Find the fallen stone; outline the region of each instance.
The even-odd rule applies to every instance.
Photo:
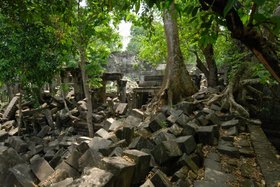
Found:
[[[125,151],[120,147],[116,147],[111,153],[109,156],[109,157],[118,156],[119,156],[119,157],[123,155],[123,151]]]
[[[199,120],[198,121],[200,125],[201,126],[205,126],[210,125],[210,123],[208,119],[205,117],[207,116],[201,115],[195,119]]]
[[[133,160],[136,165],[135,167],[135,171],[133,177],[133,184],[138,184],[143,181],[148,174],[149,172],[149,166],[151,158],[151,155],[148,154],[144,152],[136,150],[127,150],[123,152],[123,155],[126,156],[132,160]]]
[[[84,170],[84,168],[89,167],[99,167],[100,165],[101,160],[102,158],[103,157],[101,153],[95,150],[89,149],[79,158],[79,170],[80,172]]]
[[[190,179],[185,179],[187,180],[182,179],[178,179],[180,180],[176,181],[175,186],[178,187],[186,187],[191,186],[192,182]]]
[[[180,167],[187,166],[196,174],[197,174],[197,173],[199,169],[199,168],[196,164],[191,158],[191,157],[185,154],[183,154],[181,158],[178,160],[178,164]]]
[[[217,148],[220,153],[225,154],[231,157],[235,157],[239,158],[240,155],[239,152],[238,148],[235,147],[230,145],[227,143],[220,141]]]
[[[89,144],[89,148],[93,150],[99,151],[100,152],[104,155],[109,155],[112,150],[111,150],[110,146],[112,143],[112,141],[104,139],[105,138],[95,137],[94,137]]]
[[[134,129],[130,127],[125,127],[127,126],[119,128],[116,132],[115,130],[115,133],[117,138],[121,140],[125,139],[128,144],[130,144],[134,135]]]
[[[52,168],[56,168],[57,166],[60,162],[63,156],[66,152],[67,151],[63,148],[62,148],[58,150],[53,157],[49,163]]]
[[[150,179],[147,179],[144,184],[143,184],[139,187],[155,187],[153,183],[152,183]]]
[[[138,118],[142,120],[144,119],[144,114],[141,110],[137,109],[132,109],[130,113],[130,115],[131,115]]]
[[[37,135],[38,137],[42,138],[48,134],[48,132],[52,129],[48,126],[47,125],[43,126],[41,130]]]
[[[48,125],[53,128],[54,126],[53,118],[52,117],[52,113],[50,109],[45,109],[43,112],[46,118]]]
[[[126,113],[127,109],[127,103],[119,103],[115,111],[115,113],[122,115],[124,115]]]
[[[15,149],[18,153],[22,153],[27,151],[28,150],[28,146],[26,142],[24,142],[21,138],[17,136],[12,136],[14,137],[9,137],[7,140],[7,144]]]
[[[140,122],[143,120],[137,117],[135,117],[131,115],[129,115],[126,119],[125,117],[124,124],[125,126],[130,127],[138,127],[140,123]]]
[[[149,124],[149,127],[152,132],[154,132],[160,130],[162,128],[167,126],[166,118],[164,114],[162,113],[157,114],[154,118],[153,118]]]
[[[1,182],[1,185],[6,186],[24,186],[33,187],[38,186],[34,183],[36,183],[36,179],[32,172],[31,171],[30,166],[26,164],[19,164],[9,169],[9,174],[6,179],[6,180]]]
[[[193,103],[191,102],[190,102],[185,101],[181,102],[175,105],[175,107],[177,110],[181,110],[186,114],[191,115],[193,112],[195,107]]]
[[[169,180],[165,173],[164,173],[160,170],[158,168],[150,179],[153,185],[157,187],[157,186],[164,187],[172,187],[172,183]]]
[[[205,168],[209,168],[217,171],[222,171],[221,165],[222,164],[214,160],[207,158],[204,160],[204,164]]]
[[[201,180],[203,181],[195,181],[194,183],[194,187],[232,187],[228,184],[220,183],[216,183],[211,181],[205,180]]]
[[[31,167],[30,165],[32,171],[39,180],[42,181],[46,180],[52,173],[53,175],[54,170],[49,164],[46,160],[38,155],[34,155],[36,156],[32,157],[30,161],[31,165]]]
[[[114,120],[110,126],[109,129],[109,131],[115,131],[119,128],[123,127],[123,123],[117,120]]]
[[[177,137],[181,135],[183,131],[183,128],[179,127],[176,123],[174,124],[170,127],[169,126],[168,131]]]
[[[91,186],[95,187],[108,186],[108,187],[113,186],[113,174],[110,172],[94,167],[95,168],[89,168],[85,170],[81,177],[75,180],[70,184],[69,183],[68,187],[80,187],[84,186],[91,187]]]
[[[150,140],[145,138],[141,136],[137,136],[139,137],[134,138],[128,147],[130,148],[128,149],[137,149],[139,150],[144,149],[148,149],[152,150],[154,148],[155,144],[151,141]]]
[[[162,142],[152,150],[152,154],[158,164],[162,164],[166,162],[170,161],[179,157],[183,154],[182,153],[178,145],[175,141],[164,141]]]
[[[115,142],[119,141],[115,134],[114,133],[110,133],[105,130],[105,129],[102,128],[100,129],[96,132],[96,136],[97,135],[102,138],[113,141],[114,142]]]
[[[162,129],[158,131],[157,131],[153,134],[151,138],[155,143],[156,144],[158,145],[159,144],[163,141],[171,140],[175,140],[176,137],[174,135],[167,132],[167,129]]]
[[[225,129],[225,134],[228,136],[237,136],[238,134],[238,130],[236,126],[232,126],[234,127],[231,127],[226,130]]]
[[[65,162],[78,171],[79,169],[79,160],[82,155],[82,153],[77,150],[73,150],[71,153],[71,154],[65,161]]]
[[[206,119],[210,120],[211,121],[213,125],[221,125],[222,122],[221,121],[215,113],[211,113],[207,115],[206,114]]]
[[[61,181],[50,185],[50,187],[64,187],[65,185],[65,187],[70,185],[73,181],[73,178],[67,178]]]
[[[101,160],[102,162],[102,169],[109,171],[115,176],[113,182],[114,186],[130,187],[132,183],[135,166],[135,163],[132,161],[127,160],[121,157],[106,157]]]
[[[85,142],[83,142],[79,144],[76,148],[79,152],[83,154],[84,153],[89,149],[89,147],[87,143]]]
[[[235,181],[235,177],[234,179],[233,175],[224,173],[223,172],[208,168],[206,168],[205,171],[205,180],[212,181],[218,185],[220,185],[224,184],[224,185],[229,183]]]
[[[63,161],[54,169],[58,170],[58,169],[63,170],[69,175],[67,176],[74,178],[74,179],[80,176],[79,172],[64,161]]]
[[[186,126],[189,121],[191,121],[191,118],[184,114],[182,114],[177,118],[176,123],[183,127]]]
[[[254,150],[250,147],[242,147],[244,148],[240,148],[239,151],[240,155],[242,155],[246,157],[254,157],[255,155]]]
[[[186,135],[184,136],[190,135],[194,135],[196,131],[199,127],[194,121],[191,121],[187,123],[182,126],[183,128],[182,135]]]
[[[13,97],[5,111],[3,115],[4,120],[5,119],[8,119],[9,120],[13,118],[17,109],[17,106],[16,105],[18,101],[19,97],[18,96],[14,96],[16,97]]]
[[[98,123],[102,121],[104,118],[102,115],[97,114],[93,114],[93,119],[94,123]]]
[[[189,154],[193,152],[196,148],[196,144],[195,140],[193,136],[181,136],[183,137],[179,137],[175,140],[178,144],[182,152],[185,153]]]
[[[170,125],[174,124],[178,119],[178,116],[171,115],[167,117],[167,123]]]
[[[204,126],[198,127],[198,129],[196,131],[198,139],[199,142],[207,145],[214,145],[216,142],[216,137],[217,139],[216,134],[218,133],[218,129],[216,125],[211,125],[213,126]]]
[[[220,162],[220,155],[214,152],[210,152],[209,154],[208,152],[207,158],[215,161]]]
[[[51,174],[53,175],[48,176],[48,178],[44,181],[43,181],[40,183],[39,184],[40,187],[47,187],[52,185],[50,184],[54,184],[66,179],[68,177],[68,173],[64,170],[58,169],[54,171],[55,172]]]
[[[115,119],[111,118],[107,118],[103,123],[103,128],[108,131],[110,127],[113,123],[115,121],[117,121]]]
[[[227,129],[231,127],[237,126],[239,122],[239,120],[233,119],[234,120],[227,121],[222,123],[221,126],[223,129]]]
[[[178,171],[175,172],[171,179],[171,182],[175,182],[179,180],[180,179],[187,180],[188,172],[189,172],[189,168],[186,166],[181,167]]]

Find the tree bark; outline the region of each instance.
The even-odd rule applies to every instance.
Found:
[[[80,53],[80,66],[82,77],[84,91],[87,105],[87,112],[86,119],[88,127],[89,135],[89,137],[93,137],[94,136],[94,132],[92,120],[92,108],[91,95],[89,91],[89,87],[88,82],[87,84],[88,79],[85,68],[86,64],[86,52],[84,47],[80,47],[79,51]]]
[[[218,84],[217,69],[216,62],[214,58],[214,53],[213,46],[212,44],[208,44],[205,48],[202,49],[206,62],[208,69],[208,75],[207,80],[209,88],[210,87],[216,87]]]
[[[170,105],[175,104],[179,102],[184,98],[189,96],[193,94],[197,91],[186,68],[181,51],[180,47],[178,30],[177,25],[177,20],[175,6],[173,1],[168,9],[164,9],[163,16],[164,27],[166,38],[168,50],[168,56],[164,79],[163,84],[159,93],[161,98],[169,103],[166,104]]]
[[[239,40],[249,48],[258,59],[278,82],[280,82],[280,69],[279,58],[277,55],[275,47],[263,36],[252,27],[250,26],[244,26],[236,10],[233,7],[227,14],[225,18],[226,20],[227,27],[231,32],[232,37]],[[200,0],[201,5],[204,10],[208,10],[211,8],[213,11],[222,16],[225,8],[227,4],[227,0]]]

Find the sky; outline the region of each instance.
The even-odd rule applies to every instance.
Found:
[[[130,40],[130,30],[132,23],[130,22],[121,21],[121,23],[119,25],[118,31],[120,35],[122,40],[123,46],[122,50],[124,51],[126,48]]]

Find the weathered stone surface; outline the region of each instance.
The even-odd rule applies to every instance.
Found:
[[[17,96],[13,97],[5,111],[3,115],[3,118],[10,119],[14,116],[17,108],[16,104],[17,104],[19,98],[20,97]]]
[[[129,115],[124,121],[124,125],[130,127],[138,127],[140,123],[140,122],[143,120],[137,117],[135,117],[131,115]]]
[[[225,141],[220,141],[217,148],[218,149],[220,153],[225,154],[232,157],[237,157],[237,159],[240,155],[239,156],[239,152],[238,148],[237,148]]]
[[[141,110],[137,109],[132,109],[130,113],[130,115],[131,115],[138,118],[142,120],[144,119],[144,114]]]
[[[196,118],[198,121],[200,125],[201,126],[205,126],[210,125],[210,121],[205,117],[207,116],[204,116],[203,114]]]
[[[134,129],[130,127],[125,127],[127,126],[123,127],[122,127],[118,129],[115,133],[118,139],[122,140],[125,139],[128,144],[131,142],[134,135]]]
[[[173,124],[170,128],[169,126],[168,131],[177,137],[181,135],[183,131],[183,128],[182,128],[175,123],[176,124]]]
[[[136,149],[140,150],[143,149],[147,148],[145,149],[150,149],[150,150],[154,148],[155,144],[151,141],[148,139],[141,136],[134,138],[128,147],[131,149]]]
[[[30,161],[31,165],[31,169],[37,178],[41,181],[43,181],[47,179],[49,175],[51,175],[54,171],[54,170],[45,159],[44,159],[38,155],[35,155]]]
[[[117,120],[114,120],[111,124],[109,128],[109,131],[115,131],[119,128],[123,127],[124,126],[123,123]],[[105,127],[104,129],[106,129]]]
[[[122,156],[123,155],[123,151],[125,151],[120,147],[116,147],[111,153],[109,156],[109,157],[118,156]]]
[[[15,149],[18,153],[22,153],[27,151],[28,150],[28,146],[27,143],[24,142],[21,138],[17,136],[12,136],[14,137],[9,137],[7,140],[7,144]]]
[[[86,170],[85,171],[82,175],[81,178],[75,180],[69,185],[67,186],[72,187],[83,187],[81,186],[90,187],[92,186],[97,187],[113,187],[113,174],[110,172],[94,167],[95,168],[90,168]]]
[[[153,183],[152,183],[150,179],[147,179],[144,184],[143,184],[139,187],[155,187]]]
[[[36,185],[36,181],[35,177],[32,173],[30,168],[29,165],[25,164],[19,164],[9,169],[9,174],[6,179],[6,180],[1,182],[1,185],[6,186],[16,186],[31,187],[35,187]],[[8,169],[7,167],[6,169]]]
[[[79,160],[82,155],[82,153],[77,150],[73,150],[71,153],[71,155],[64,161],[75,169],[78,170],[79,170]]]
[[[181,158],[178,160],[178,164],[182,167],[184,166],[188,166],[191,170],[197,174],[197,173],[199,169],[199,168],[196,164],[191,158],[191,157],[185,154],[183,154]]]
[[[195,150],[196,148],[196,144],[195,140],[193,136],[184,136],[176,138],[176,140],[175,140],[178,144],[182,152],[185,153],[189,154]]]
[[[194,109],[195,108],[193,103],[191,102],[184,101],[182,102],[181,102],[175,105],[175,108],[179,110],[182,110],[184,113],[189,115],[193,113]]]
[[[110,146],[112,143],[112,141],[108,140],[98,137],[94,137],[89,144],[89,148],[93,150],[99,151],[100,152],[104,155],[109,155],[112,150],[111,150]]]
[[[227,121],[222,123],[221,126],[223,129],[227,129],[231,127],[233,127],[239,124],[239,120],[233,119],[234,120]]]
[[[89,149],[80,157],[79,162],[79,171],[83,171],[85,167],[99,167],[102,157],[103,157],[101,153],[95,150]]]
[[[122,115],[124,115],[126,113],[127,109],[127,103],[119,103],[115,111],[115,113]]]
[[[114,142],[120,141],[119,140],[114,133],[110,132],[110,133],[105,130],[105,129],[102,128],[100,129],[96,132],[96,135],[100,136],[102,138],[113,141]]]
[[[183,127],[187,125],[186,124],[190,121],[191,121],[191,118],[184,114],[181,114],[181,115],[177,117],[176,123]]]
[[[124,159],[125,158],[119,157],[106,157],[101,160],[102,162],[102,169],[104,169],[111,172],[115,176],[113,182],[114,186],[130,187],[132,183],[133,175],[135,167],[135,163]]]
[[[67,172],[67,173],[69,177],[76,178],[81,175],[79,173],[79,172],[64,161],[63,161],[54,169],[59,170],[57,169],[64,170]]]
[[[133,184],[137,184],[143,181],[144,181],[145,177],[148,175],[149,171],[149,166],[151,158],[151,155],[148,154],[144,152],[136,150],[127,150],[123,152],[124,155],[128,157],[132,160],[133,160],[136,165],[135,167],[135,171],[133,177]]]
[[[219,171],[222,171],[221,164],[218,162],[214,160],[207,158],[204,160],[204,164],[205,168],[208,168]]]
[[[221,183],[217,183],[210,181],[204,180],[202,181],[195,181],[194,183],[194,187],[230,187],[230,185]]]
[[[216,125],[211,125],[213,126],[205,126],[199,127],[196,131],[198,139],[199,142],[204,144],[213,145],[215,144],[215,135],[217,134],[218,130],[218,129]]]
[[[161,170],[157,169],[154,174],[150,179],[154,186],[167,187],[172,187],[172,183],[169,180],[165,173],[164,174]]]
[[[42,138],[48,134],[48,132],[52,129],[48,126],[47,125],[43,126],[39,133],[38,132],[37,136]]]
[[[11,136],[14,136],[18,134],[19,128],[17,127],[13,127],[9,130],[8,134]]]
[[[51,167],[55,168],[60,162],[62,157],[66,152],[67,151],[63,148],[60,149],[56,152],[54,156],[49,163]]]
[[[187,180],[188,172],[189,172],[189,168],[186,166],[181,167],[178,171],[175,172],[171,179],[171,182],[175,182],[179,180],[180,179]]]
[[[208,152],[207,158],[210,159],[214,160],[215,161],[220,162],[220,155],[215,152],[210,152],[209,154]]]
[[[114,121],[117,121],[115,119],[111,118],[107,118],[103,123],[103,127],[105,130],[109,130],[110,126],[112,125]]]
[[[223,172],[208,168],[206,168],[205,171],[205,180],[212,181],[218,185],[223,184],[227,184],[236,180],[235,179],[233,176],[234,175],[223,173]]]
[[[226,135],[229,136],[237,136],[238,134],[238,128],[235,126],[228,128],[225,132]]]
[[[89,148],[88,144],[85,142],[83,142],[79,144],[76,148],[80,153],[85,153]]]
[[[162,164],[166,162],[171,161],[172,159],[180,157],[182,154],[182,153],[178,145],[175,141],[163,141],[162,143],[155,147],[152,151],[152,155],[153,155],[155,159],[158,164]]]
[[[221,121],[215,113],[211,113],[207,115],[206,118],[207,119],[212,122],[213,125],[221,125],[222,122]]]
[[[46,180],[45,180],[40,183],[39,184],[40,187],[47,187],[51,185],[52,184],[58,183],[58,182],[63,180],[67,178],[68,177],[68,173],[64,170],[58,169],[54,171],[55,172],[51,174],[53,175],[48,176]]]
[[[199,127],[194,121],[191,121],[189,122],[185,124],[184,123],[183,130],[182,135],[186,135],[184,136],[190,135],[194,135],[196,131]]]
[[[73,182],[73,178],[67,178],[61,181],[50,185],[50,187],[64,187],[65,185],[65,187],[69,185]]]
[[[174,135],[167,132],[167,129],[162,129],[158,131],[157,131],[153,134],[151,138],[155,143],[156,144],[158,145],[159,144],[163,141],[171,140],[175,140],[176,137]]]
[[[152,132],[154,132],[161,129],[162,128],[167,125],[166,118],[166,116],[162,113],[157,114],[154,118],[153,118],[149,124],[149,127]]]
[[[241,156],[242,155],[246,157],[254,157],[255,156],[255,152],[254,151],[251,147],[242,147],[244,148],[239,148],[239,152]]]

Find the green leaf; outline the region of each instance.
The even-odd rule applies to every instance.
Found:
[[[236,1],[237,0],[228,0],[228,1],[225,7],[223,13],[224,18],[232,8]]]
[[[265,2],[265,0],[252,0],[259,6],[260,6],[264,4]]]

